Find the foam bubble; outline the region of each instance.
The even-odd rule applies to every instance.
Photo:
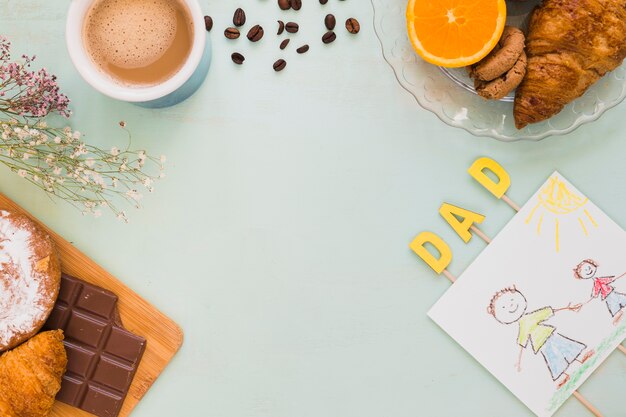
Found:
[[[85,25],[84,35],[87,48],[95,61],[101,63],[108,63],[124,69],[132,69],[146,67],[158,61],[172,45],[176,36],[177,29],[176,7],[182,7],[174,0],[100,0],[93,5],[88,14]]]

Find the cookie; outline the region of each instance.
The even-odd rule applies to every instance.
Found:
[[[477,93],[482,97],[488,99],[498,100],[503,98],[516,88],[522,81],[526,73],[527,59],[525,52],[522,51],[521,55],[513,67],[504,74],[497,78],[488,82],[476,80],[475,85]]]
[[[51,237],[26,216],[8,211],[0,211],[0,352],[13,348],[30,338],[41,328],[51,312],[59,293],[61,274],[59,257]]]
[[[482,81],[492,81],[509,71],[515,64],[524,50],[525,44],[525,38],[524,34],[520,29],[510,26],[506,26],[496,48],[485,58],[471,67],[470,73],[470,77]]]

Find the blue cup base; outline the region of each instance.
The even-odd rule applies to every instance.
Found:
[[[178,104],[184,101],[190,97],[201,87],[207,76],[212,60],[212,50],[210,38],[208,35],[203,56],[196,70],[188,80],[179,88],[175,91],[159,99],[144,102],[134,103],[137,105],[146,108],[156,109],[170,107]]]

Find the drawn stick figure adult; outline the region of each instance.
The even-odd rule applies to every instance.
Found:
[[[579,312],[581,304],[572,305],[572,303],[560,308],[554,308],[548,305],[533,310],[529,309],[529,304],[524,294],[514,286],[498,290],[492,297],[486,312],[502,325],[512,325],[518,327],[518,334],[517,343],[520,347],[518,360],[515,365],[518,372],[522,371],[522,359],[524,351],[530,348],[536,355],[540,354],[543,358],[552,379],[559,389],[570,380],[569,368],[576,362],[583,364],[595,354],[594,350],[587,347],[584,343],[561,334],[555,326],[544,323],[561,311],[570,311]]]

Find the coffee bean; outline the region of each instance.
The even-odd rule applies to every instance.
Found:
[[[274,70],[277,72],[281,71],[285,68],[287,64],[285,60],[283,59],[278,59],[273,65]]]
[[[299,25],[297,23],[293,22],[288,22],[285,27],[286,31],[290,33],[297,33],[299,29]]]
[[[278,0],[278,4],[281,10],[286,10],[290,9],[291,5],[289,0]]]
[[[240,8],[238,8],[235,12],[233,18],[233,24],[238,27],[240,27],[244,25],[246,21],[246,15],[244,10]]]
[[[330,31],[334,30],[334,29],[336,25],[336,19],[334,15],[330,14],[328,14],[325,18],[325,20],[324,20],[326,28]]]
[[[328,31],[328,32],[324,34],[322,38],[322,42],[325,44],[327,44],[331,43],[336,40],[336,34],[332,31]]]
[[[356,34],[360,32],[360,24],[357,19],[353,18],[348,18],[345,24],[347,30],[352,34]]]
[[[291,8],[297,11],[301,9],[302,5],[302,0],[290,0],[290,4]]]
[[[247,37],[250,41],[255,42],[259,41],[263,36],[264,32],[263,28],[259,25],[254,25],[249,31],[247,35]]]
[[[238,65],[242,65],[245,60],[245,57],[241,54],[236,52],[231,55],[231,57],[232,61],[236,64]]]
[[[303,54],[309,51],[309,45],[304,45],[302,46],[296,50],[298,54]]]
[[[320,4],[324,5],[327,4],[328,0],[319,0]]]
[[[277,35],[281,35],[284,31],[285,29],[285,25],[283,21],[279,20],[278,21],[279,28],[277,34]]]
[[[232,40],[232,39],[236,39],[240,37],[240,31],[236,28],[232,27],[228,27],[224,32],[225,37]]]
[[[280,49],[283,50],[286,48],[290,41],[290,39],[286,39],[282,41],[280,45]]]
[[[213,26],[213,20],[211,17],[207,15],[208,16],[204,16],[204,19],[206,31],[210,32]]]

